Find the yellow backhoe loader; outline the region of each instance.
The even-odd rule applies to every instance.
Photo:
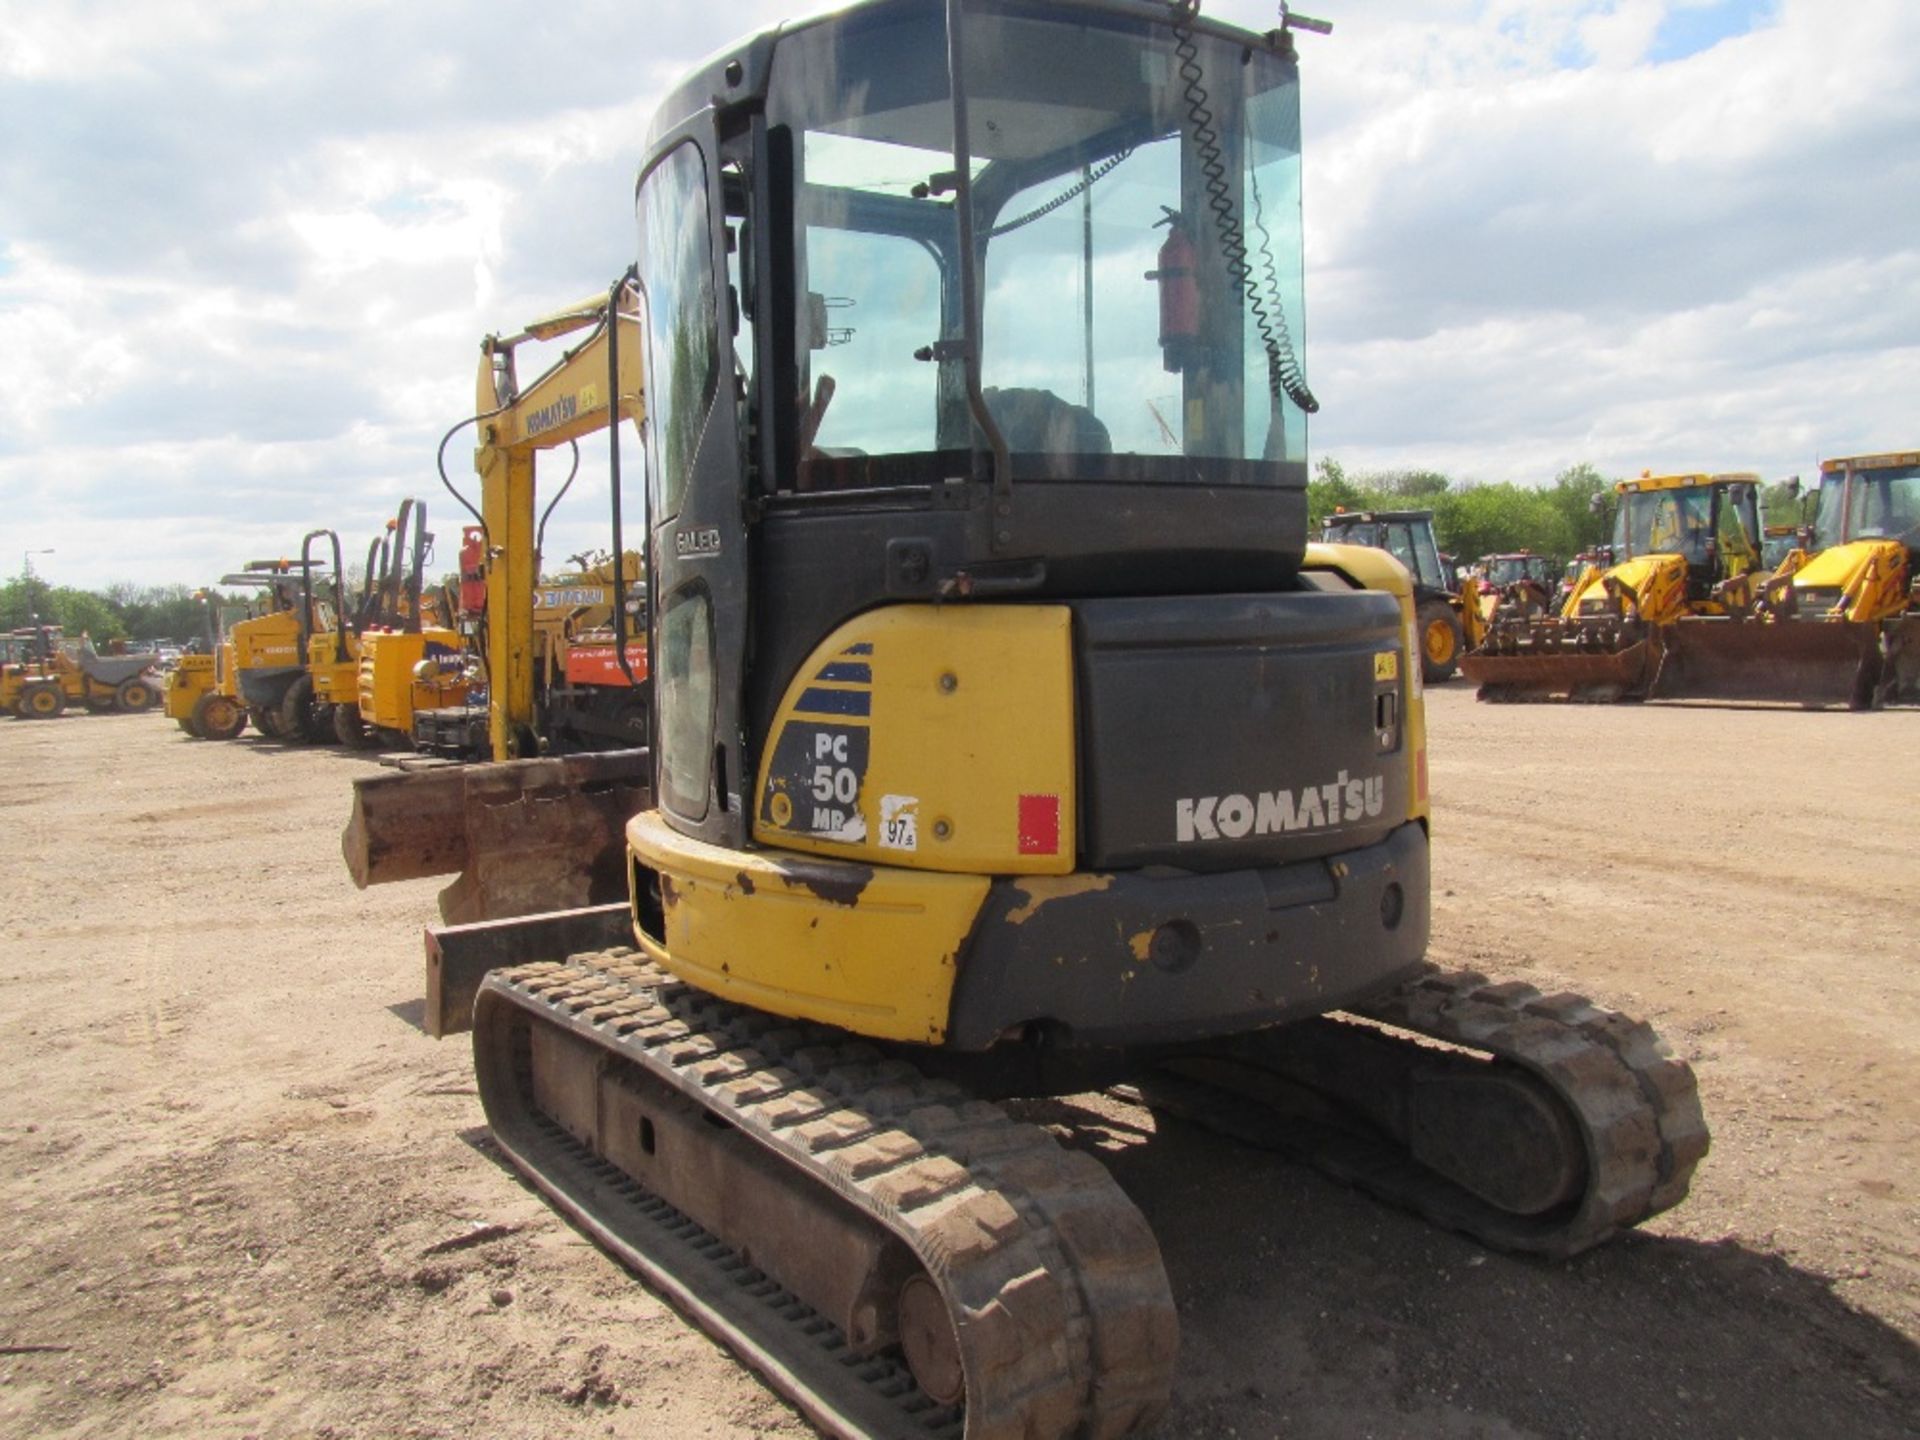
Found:
[[[1616,484],[1613,538],[1601,562],[1584,568],[1557,613],[1511,613],[1497,617],[1482,643],[1463,659],[1461,669],[1484,700],[1546,700],[1613,701],[1686,696],[1686,666],[1666,667],[1671,651],[1702,649],[1695,632],[1683,628],[1700,619],[1743,614],[1753,607],[1766,574],[1759,568],[1762,534],[1758,517],[1759,476],[1743,473],[1643,476]]]
[[[1920,453],[1896,452],[1822,461],[1815,520],[1761,588],[1754,609],[1715,629],[1689,632],[1669,664],[1693,694],[1721,698],[1869,708],[1920,699],[1920,621],[1914,617],[1914,549],[1920,542]]]
[[[1176,1311],[1152,1231],[1104,1167],[992,1102],[1130,1083],[1144,1102],[1291,1152],[1488,1244],[1551,1257],[1575,1253],[1680,1201],[1707,1142],[1692,1075],[1645,1026],[1569,996],[1429,968],[1429,803],[1417,612],[1405,569],[1373,549],[1308,544],[1301,282],[1297,20],[1264,35],[1135,0],[884,0],[784,26],[717,55],[661,106],[639,175],[635,323],[606,325],[598,421],[644,413],[653,736],[614,865],[617,903],[435,930],[426,1023],[439,1034],[471,1027],[481,1095],[500,1150],[573,1219],[835,1437],[1116,1437],[1150,1428],[1165,1408],[1178,1351]],[[532,719],[530,620],[496,629],[488,663],[501,749]],[[535,761],[451,769],[483,809],[571,811],[573,791],[536,799]],[[489,524],[489,600],[530,593],[533,530]],[[495,502],[530,520],[532,478],[490,473]],[[346,842],[364,858],[409,845],[360,815]],[[622,554],[617,448],[612,553]]]

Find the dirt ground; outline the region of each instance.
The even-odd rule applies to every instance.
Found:
[[[1104,1154],[1161,1236],[1183,1323],[1182,1371],[1162,1437],[1892,1437],[1920,1431],[1920,714],[1809,714],[1714,708],[1478,707],[1460,683],[1431,693],[1437,961],[1585,992],[1653,1020],[1698,1070],[1715,1142],[1687,1204],[1621,1241],[1565,1265],[1492,1256],[1276,1158],[1139,1112],[1060,1103],[1043,1114]],[[802,1437],[812,1433],[780,1402],[543,1206],[491,1152],[461,1043],[420,1033],[420,929],[434,916],[435,881],[356,893],[338,857],[350,781],[369,762],[334,751],[194,742],[153,716],[0,723],[0,1435],[16,1436],[371,1437]]]

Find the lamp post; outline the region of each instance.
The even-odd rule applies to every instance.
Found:
[[[25,584],[29,624],[37,624],[39,620],[35,604],[33,584],[35,579],[32,566],[32,557],[36,554],[40,555],[56,553],[52,546],[38,549],[28,549],[23,551],[23,580]]]

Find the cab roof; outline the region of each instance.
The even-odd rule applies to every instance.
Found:
[[[1833,474],[1848,470],[1869,470],[1920,465],[1920,452],[1888,452],[1854,457],[1841,457],[1822,461],[1820,467],[1823,474]]]
[[[1763,479],[1755,472],[1724,472],[1715,474],[1695,473],[1656,476],[1646,473],[1637,478],[1618,482],[1615,487],[1617,493],[1727,486],[1742,484],[1761,485]]]

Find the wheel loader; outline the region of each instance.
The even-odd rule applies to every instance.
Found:
[[[1617,483],[1613,536],[1599,563],[1585,566],[1556,614],[1515,610],[1498,618],[1462,662],[1462,672],[1478,686],[1478,698],[1491,701],[1567,699],[1600,702],[1689,697],[1690,660],[1716,638],[1699,627],[1751,612],[1766,574],[1760,567],[1762,532],[1758,517],[1759,476],[1749,473],[1651,475]]]
[[[1428,966],[1430,824],[1418,613],[1406,570],[1375,549],[1308,542],[1297,75],[1296,17],[1265,35],[1135,0],[879,0],[773,30],[719,54],[667,97],[651,130],[637,188],[636,326],[605,325],[602,416],[643,415],[653,739],[613,863],[614,903],[437,928],[430,938],[428,1028],[471,1032],[482,1100],[499,1149],[564,1212],[833,1436],[1112,1437],[1148,1429],[1165,1408],[1178,1355],[1177,1312],[1151,1229],[1105,1168],[994,1102],[1124,1085],[1144,1103],[1298,1155],[1351,1183],[1503,1249],[1564,1257],[1678,1203],[1708,1142],[1692,1076],[1647,1027],[1581,1000]],[[357,812],[348,859],[379,868],[412,846],[422,874],[455,849],[496,881],[613,783],[525,760],[453,770],[479,808],[521,817],[491,858],[473,852],[481,833],[408,830],[420,811]],[[514,598],[532,552],[532,469],[485,486],[490,597]],[[532,689],[531,663],[494,650],[490,706],[507,726]],[[614,554],[623,551],[618,450],[613,451]]]
[[[1822,461],[1814,523],[1803,545],[1790,553],[1760,589],[1754,607],[1715,624],[1679,630],[1662,675],[1662,689],[1691,696],[1869,709],[1878,704],[1920,701],[1920,619],[1915,619],[1914,551],[1920,544],[1920,452],[1895,452]]]
[[[1485,631],[1485,590],[1476,583],[1472,595],[1463,595],[1442,559],[1433,531],[1433,512],[1426,510],[1348,512],[1341,508],[1325,520],[1320,537],[1323,542],[1363,545],[1388,551],[1407,569],[1413,581],[1419,630],[1422,677],[1425,683],[1442,683],[1455,675],[1462,652],[1481,644]]]
[[[0,709],[22,719],[56,718],[70,707],[82,707],[95,712],[145,713],[160,702],[161,687],[151,654],[114,656],[99,654],[85,634],[78,641],[63,639],[59,626],[32,626],[16,632],[22,658],[0,665]]]

